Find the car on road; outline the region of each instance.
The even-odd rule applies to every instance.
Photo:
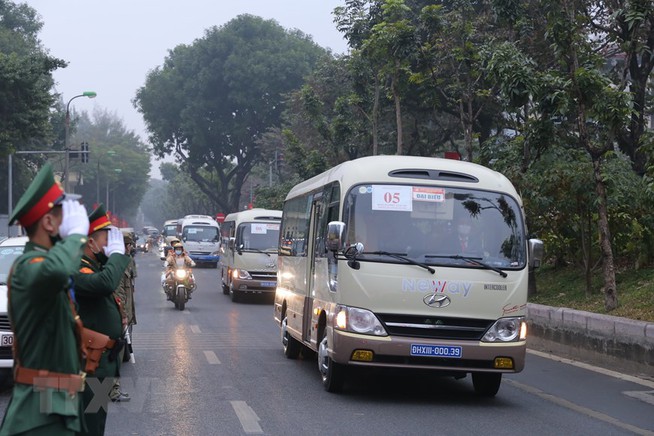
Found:
[[[10,269],[16,259],[23,253],[25,245],[29,239],[25,236],[7,238],[0,243],[0,369],[13,367],[13,355],[12,351],[13,341],[13,334],[8,314],[7,282]]]

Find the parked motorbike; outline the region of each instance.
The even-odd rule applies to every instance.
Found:
[[[173,282],[173,286],[168,289],[170,299],[178,310],[182,311],[189,299],[190,294],[196,287],[195,281],[192,272],[192,270],[184,265],[183,259],[177,261],[176,268],[174,272]]]

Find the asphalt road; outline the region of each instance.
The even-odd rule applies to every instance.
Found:
[[[329,394],[322,389],[314,355],[293,361],[283,357],[278,326],[274,323],[271,300],[249,299],[242,303],[233,303],[221,293],[219,272],[215,269],[194,269],[198,288],[184,311],[178,311],[165,298],[160,286],[161,263],[155,254],[138,254],[137,303],[137,322],[133,335],[136,363],[123,365],[122,388],[132,396],[131,402],[110,404],[106,435],[237,435],[241,434],[296,435],[459,435],[482,434],[522,435],[591,435],[654,434],[654,382],[606,371],[530,352],[523,373],[506,376],[498,394],[494,399],[478,398],[474,393],[470,377],[462,380],[434,377],[431,373],[393,374],[386,372],[357,372],[342,394]],[[0,395],[0,409],[5,410],[11,391],[6,385]]]

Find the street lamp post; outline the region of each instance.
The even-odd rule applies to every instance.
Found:
[[[106,202],[105,206],[107,211],[110,211],[109,193],[110,191],[110,179],[111,178],[107,177],[106,188]],[[114,168],[113,170],[116,174],[120,174],[123,170],[119,168]],[[115,208],[115,203],[114,205],[114,210]]]
[[[69,191],[69,141],[70,119],[70,105],[73,100],[77,98],[82,97],[95,98],[97,94],[92,91],[86,91],[81,94],[75,96],[71,98],[68,102],[66,106],[65,123],[65,156],[64,177],[63,181],[64,185],[64,191],[67,192]]]

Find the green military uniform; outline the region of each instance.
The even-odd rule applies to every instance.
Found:
[[[113,295],[130,261],[130,257],[116,253],[111,255],[103,266],[95,260],[83,255],[78,270],[74,276],[77,300],[79,305],[79,314],[85,327],[104,334],[113,339],[120,339],[122,335],[122,319],[118,303]],[[85,410],[85,419],[89,435],[103,435],[106,418],[106,405],[108,398],[93,403],[105,405],[98,410]],[[109,361],[110,352],[104,352],[94,375],[101,384],[106,376],[112,378],[119,375],[120,358],[116,357],[113,361]],[[111,224],[101,204],[89,217],[91,234],[99,230],[106,229]],[[84,402],[85,408],[90,404],[95,393],[89,388],[87,383],[87,388],[84,393]],[[101,395],[109,392],[100,392]]]
[[[127,319],[127,325],[130,326],[136,324],[136,319],[134,301],[134,282],[137,275],[136,268],[136,264],[133,257],[129,255],[130,259],[129,264],[122,277],[118,288],[116,291],[117,296],[121,299],[124,314]],[[129,243],[133,244],[133,239],[128,235],[124,233],[124,241],[126,245]]]
[[[14,369],[16,378],[11,397],[0,431],[0,436],[21,433],[57,435],[75,434],[83,429],[82,403],[80,394],[50,388],[40,391],[35,378],[32,385],[20,381],[25,370],[42,370],[49,371],[48,379],[61,380],[67,375],[79,375],[81,367],[78,334],[69,295],[70,276],[77,270],[86,235],[70,235],[64,240],[58,242],[49,250],[32,242],[26,244],[24,253],[14,263],[9,282],[9,305],[8,310],[14,333]],[[35,178],[19,201],[9,222],[19,221],[25,228],[31,226],[65,198],[65,194],[55,182],[50,165],[46,165]]]

